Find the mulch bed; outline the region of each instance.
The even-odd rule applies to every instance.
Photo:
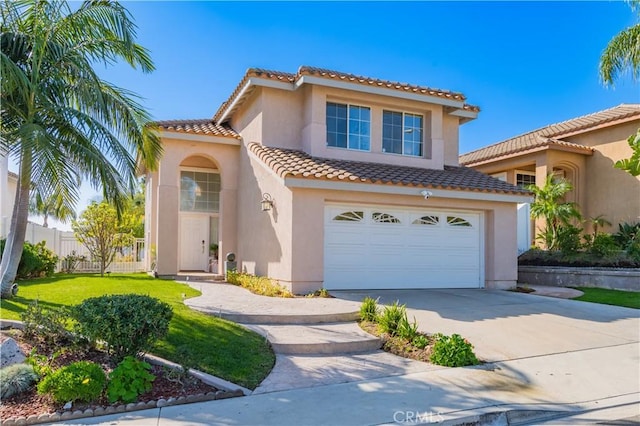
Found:
[[[518,286],[514,288],[509,290],[509,291],[523,293],[531,293],[535,292],[535,290],[531,288],[519,286]]]
[[[425,334],[429,342],[429,343],[425,348],[421,349],[414,346],[411,343],[404,339],[396,336],[391,336],[387,334],[381,333],[377,324],[373,322],[363,321],[359,322],[359,324],[364,331],[381,338],[383,343],[382,348],[385,351],[402,357],[424,362],[430,362],[430,358],[434,342],[433,338]]]
[[[156,377],[151,390],[138,398],[137,402],[146,402],[197,395],[220,392],[219,390],[191,376],[172,377],[176,374],[169,375],[170,370],[163,366],[152,365],[152,372]],[[0,419],[7,419],[13,417],[28,417],[32,415],[51,414],[56,412],[61,414],[65,411],[62,404],[55,403],[49,395],[38,395],[34,385],[29,391],[0,401]],[[80,360],[92,361],[101,365],[107,374],[115,367],[110,363],[108,356],[104,352],[95,350],[73,351],[65,351],[54,360],[53,365],[59,367]],[[15,340],[22,351],[28,355],[35,347],[38,354],[51,356],[53,348],[27,341],[19,330],[3,330],[0,334],[0,341],[9,336]],[[89,404],[77,402],[73,404],[71,411],[93,409],[120,406],[122,402],[110,404],[105,396],[99,400]]]

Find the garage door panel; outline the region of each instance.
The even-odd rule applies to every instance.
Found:
[[[325,213],[325,287],[329,289],[436,288],[476,288],[481,286],[481,268],[480,215],[476,213],[452,212],[432,210],[418,211],[383,207],[327,206]]]

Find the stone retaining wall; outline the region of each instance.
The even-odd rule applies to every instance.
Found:
[[[640,269],[568,267],[544,266],[518,266],[518,283],[533,285],[543,285],[563,287],[592,287],[623,290],[634,291],[640,291]]]

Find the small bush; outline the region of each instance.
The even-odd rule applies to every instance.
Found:
[[[107,389],[108,400],[112,403],[119,400],[126,403],[134,402],[138,396],[148,391],[152,388],[152,383],[155,379],[154,375],[150,373],[151,367],[148,363],[139,360],[128,355],[109,375],[109,383]]]
[[[28,242],[24,242],[23,250],[18,267],[16,279],[26,279],[46,276],[50,276],[54,273],[59,258],[50,250],[46,246],[44,241],[34,245]],[[0,240],[0,259],[1,259],[6,241],[6,240]]]
[[[611,234],[603,233],[598,233],[593,239],[589,248],[589,252],[597,256],[604,257],[610,257],[620,251],[620,248]]]
[[[57,345],[68,342],[72,336],[67,328],[71,317],[66,309],[47,309],[42,307],[37,300],[28,305],[26,309],[21,315],[24,328],[23,330],[25,337],[50,345]]]
[[[377,305],[377,301],[372,298],[367,296],[363,300],[360,309],[360,318],[362,321],[377,322],[379,313],[379,309]]]
[[[435,336],[436,340],[433,349],[430,360],[433,364],[451,367],[456,367],[472,365],[477,365],[479,362],[473,351],[473,345],[456,333],[450,336],[439,334]]]
[[[419,349],[423,349],[428,346],[429,342],[429,341],[428,337],[423,334],[418,334],[418,335],[414,337],[412,341],[412,345]]]
[[[26,363],[30,365],[38,376],[42,378],[52,373],[53,369],[52,365],[56,359],[62,352],[61,350],[55,352],[50,356],[48,356],[36,353],[36,349],[34,348],[26,359]]]
[[[277,297],[290,298],[294,296],[289,290],[281,286],[268,277],[252,275],[235,271],[227,271],[227,282],[245,288],[255,294],[272,297]]]
[[[579,251],[581,247],[581,235],[582,229],[576,227],[572,225],[567,225],[559,228],[558,230],[557,241],[559,250],[565,254],[570,254],[575,253]]]
[[[156,341],[164,337],[168,331],[168,327],[173,313],[169,305],[154,298],[143,295],[128,294],[126,295],[110,295],[86,299],[80,304],[72,308],[72,315],[77,321],[76,330],[80,335],[84,336],[94,343],[101,341],[106,342],[107,350],[117,363],[127,356],[135,356],[152,348]]]
[[[25,392],[38,380],[38,376],[30,365],[24,364],[14,364],[7,367],[0,369],[0,399],[5,399],[18,394]]]
[[[71,401],[76,401],[91,402],[100,397],[106,384],[106,377],[104,372],[99,365],[88,361],[78,361],[54,371],[48,375],[38,384],[37,389],[40,394],[50,394],[57,403],[63,403]]]
[[[398,336],[405,339],[409,342],[413,342],[413,341],[419,334],[418,329],[418,325],[414,316],[414,320],[411,324],[406,315],[399,321],[397,332]]]
[[[381,315],[379,316],[378,321],[379,326],[382,332],[393,336],[397,335],[400,324],[403,319],[406,319],[406,309],[405,305],[399,305],[399,301],[395,301],[393,305],[385,307]]]

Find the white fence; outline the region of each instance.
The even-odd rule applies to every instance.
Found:
[[[92,260],[92,257],[86,247],[76,240],[74,236],[70,237],[62,237],[60,241],[60,252],[56,254],[60,257],[59,266],[59,270],[66,270],[71,268],[73,272],[100,272],[100,263]],[[113,261],[106,269],[107,272],[118,272],[122,273],[139,272],[145,271],[144,250],[144,239],[137,237],[132,245],[120,248],[117,252]],[[64,259],[68,256],[74,256],[75,260]],[[78,256],[87,260],[77,260]]]
[[[99,262],[92,261],[91,256],[87,248],[78,241],[72,232],[61,231],[54,228],[45,228],[37,224],[29,222],[27,228],[26,236],[25,240],[34,244],[45,241],[46,247],[53,251],[60,259],[58,265],[57,271],[62,271],[68,269],[68,265],[65,264],[65,257],[73,254],[75,256],[83,256],[88,260],[76,262],[74,272],[99,272],[100,268]],[[114,260],[106,270],[110,272],[120,272],[124,273],[137,272],[142,272],[146,270],[145,261],[144,239],[136,239],[131,246],[124,247],[118,251]]]

